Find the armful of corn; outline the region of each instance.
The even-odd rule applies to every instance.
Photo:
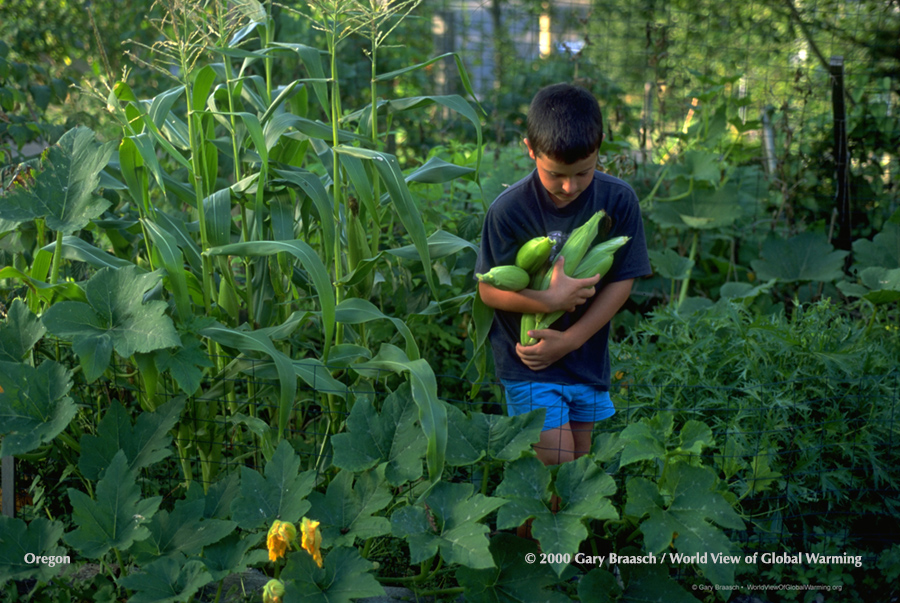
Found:
[[[598,227],[605,214],[602,210],[597,212],[584,223],[573,231],[558,254],[565,258],[564,274],[574,278],[588,278],[597,274],[602,277],[611,268],[614,252],[628,241],[630,237],[620,236],[592,246],[598,232]],[[497,266],[486,273],[475,274],[478,280],[507,291],[519,291],[528,287],[537,290],[547,290],[553,273],[548,261],[554,244],[548,236],[533,238],[521,246],[516,256],[515,265]],[[560,317],[564,310],[546,314],[523,314],[520,327],[520,340],[523,345],[533,345],[538,341],[528,335],[528,331],[546,328]]]

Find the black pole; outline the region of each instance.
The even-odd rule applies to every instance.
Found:
[[[842,56],[833,56],[830,60],[830,69],[832,85],[832,92],[834,135],[835,187],[835,206],[838,224],[837,248],[842,250],[851,251],[852,247],[850,201],[849,166],[849,157],[845,103],[844,77],[844,62]],[[850,255],[847,259],[849,267]]]

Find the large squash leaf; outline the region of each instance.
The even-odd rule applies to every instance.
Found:
[[[778,279],[786,282],[806,281],[818,281],[829,282],[841,277],[844,260],[847,255],[847,251],[836,251],[828,241],[825,235],[820,233],[804,232],[787,240],[771,238],[764,243],[762,251],[762,259],[752,261],[751,265],[760,280]]]
[[[142,500],[134,471],[129,469],[125,451],[118,451],[96,487],[96,497],[93,501],[87,494],[72,488],[68,490],[69,499],[72,506],[72,518],[77,528],[65,535],[64,540],[84,557],[98,559],[114,548],[120,550],[128,549],[133,543],[148,537],[150,533],[145,524],[156,512],[162,499],[158,497]]]
[[[631,478],[626,485],[627,493],[626,514],[638,518],[649,516],[639,525],[644,537],[645,548],[648,553],[659,554],[672,546],[685,555],[707,553],[710,559],[716,554],[728,555],[732,554],[732,544],[728,537],[711,522],[726,528],[741,530],[745,528],[744,522],[722,495],[714,491],[716,476],[707,468],[678,463],[669,467],[658,485],[642,477]],[[733,584],[734,566],[729,564],[709,562],[699,564],[705,576],[715,584]],[[665,493],[671,502],[666,503],[661,493]]]
[[[336,547],[324,556],[323,568],[319,568],[311,556],[305,551],[299,551],[288,555],[288,560],[281,577],[286,586],[285,601],[302,601],[310,603],[327,603],[350,602],[361,598],[384,596],[384,589],[370,572],[373,567],[372,563],[363,558],[355,548]]]
[[[257,471],[244,466],[241,470],[241,494],[232,503],[232,518],[241,529],[250,530],[269,525],[274,518],[294,524],[309,510],[310,504],[306,498],[315,485],[315,471],[299,472],[300,460],[286,440],[281,440],[271,460],[265,466],[265,477]]]
[[[450,483],[445,481],[436,483],[421,504],[401,508],[391,516],[392,531],[395,536],[408,538],[411,561],[417,563],[430,559],[439,552],[444,561],[476,569],[495,567],[489,550],[486,536],[490,529],[479,520],[508,502],[499,498],[491,498],[478,493],[473,495],[473,484]]]
[[[525,559],[527,553],[534,555],[538,553],[536,543],[507,534],[501,533],[490,540],[489,549],[497,567],[484,569],[474,569],[463,567],[458,570],[457,577],[461,585],[465,590],[465,600],[469,603],[519,603],[538,600],[548,603],[565,603],[572,600],[565,594],[548,589],[561,580],[548,565],[537,563],[528,564]],[[603,601],[599,598],[582,598],[583,601]]]
[[[25,559],[28,554],[44,557],[65,557],[68,551],[58,545],[64,529],[63,523],[38,517],[28,524],[20,519],[5,516],[0,516],[0,585],[5,585],[8,580],[19,580],[36,577],[39,582],[45,583],[60,572],[60,565],[26,563]]]
[[[167,304],[161,301],[142,302],[144,294],[160,280],[161,273],[145,273],[135,266],[116,269],[105,268],[97,272],[84,286],[88,303],[69,301],[60,302],[50,307],[43,316],[43,323],[51,333],[72,341],[72,349],[78,356],[84,370],[87,381],[91,382],[100,377],[109,365],[113,349],[122,357],[129,357],[137,352],[151,352],[158,349],[181,346],[181,341],[170,318],[165,315]]]
[[[340,471],[329,484],[326,493],[314,492],[309,495],[309,500],[312,506],[308,515],[313,519],[320,521],[323,540],[334,546],[353,546],[357,538],[363,540],[388,534],[391,530],[390,522],[386,517],[373,515],[391,503],[393,497],[385,479],[385,465],[381,464],[373,470],[357,474],[346,470]]]
[[[353,472],[362,472],[373,468],[382,463],[387,463],[384,474],[391,485],[398,486],[421,477],[423,470],[422,461],[426,448],[425,436],[416,423],[416,406],[412,397],[410,385],[405,383],[385,399],[380,413],[376,412],[371,400],[359,399],[354,405],[347,420],[347,431],[332,436],[335,466]]]
[[[66,428],[77,412],[75,402],[67,395],[72,386],[71,372],[54,361],[46,361],[36,368],[23,363],[0,362],[0,433],[3,437],[0,446],[0,456],[12,456],[29,452],[46,442],[51,441]]]
[[[539,440],[544,421],[544,411],[538,410],[513,417],[472,412],[467,416],[462,410],[450,405],[446,405],[448,416],[448,438],[455,444],[447,450],[447,463],[452,466],[470,465],[484,458],[491,460],[510,461],[515,460],[531,449],[531,445]]]
[[[25,187],[16,187],[5,197],[0,207],[0,218],[17,223],[43,218],[48,228],[63,234],[70,234],[81,229],[110,206],[110,202],[93,194],[100,181],[100,173],[107,164],[115,146],[114,141],[99,146],[95,141],[94,134],[89,128],[79,127],[65,133],[56,145],[51,146],[42,158],[40,169],[35,176],[33,185]]]
[[[128,468],[135,471],[145,468],[167,457],[171,451],[169,447],[172,439],[169,433],[178,421],[187,400],[183,397],[178,397],[157,408],[155,412],[144,412],[139,415],[132,426],[131,414],[117,401],[113,401],[97,427],[97,435],[84,435],[80,440],[82,452],[78,462],[79,469],[86,478],[94,480],[99,479],[102,472],[120,451],[124,453]]]
[[[20,362],[28,351],[40,340],[46,330],[36,315],[31,312],[23,301],[17,298],[12,303],[9,308],[6,321],[0,322],[0,361],[15,362]]]

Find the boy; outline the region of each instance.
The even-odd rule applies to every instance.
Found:
[[[567,84],[556,84],[539,90],[528,109],[526,145],[535,164],[533,173],[501,193],[487,211],[475,273],[485,272],[495,266],[513,264],[518,247],[534,237],[548,235],[556,240],[555,252],[561,248],[566,236],[602,208],[611,221],[608,237],[627,235],[632,239],[615,253],[613,264],[601,283],[598,276],[576,280],[563,273],[564,257],[555,260],[550,287],[544,291],[528,289],[516,292],[504,291],[482,282],[477,286],[482,302],[496,310],[490,336],[497,373],[506,391],[508,412],[514,416],[543,406],[547,411],[544,429],[534,451],[544,464],[561,464],[590,452],[593,422],[611,417],[615,411],[609,397],[610,365],[608,350],[609,321],[628,299],[634,279],[651,273],[637,196],[627,183],[596,170],[598,151],[603,138],[602,115],[596,99],[585,89]],[[549,328],[529,332],[538,342],[530,347],[519,344],[520,320],[523,313],[547,313],[562,309],[569,311]]]

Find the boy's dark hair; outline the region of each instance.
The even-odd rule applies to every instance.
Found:
[[[603,123],[601,111],[597,101],[593,94],[581,87],[565,83],[561,83],[544,87],[537,92],[530,105],[527,115],[527,136],[530,148],[536,153],[567,164],[571,164],[584,159],[599,148],[602,141]]]

